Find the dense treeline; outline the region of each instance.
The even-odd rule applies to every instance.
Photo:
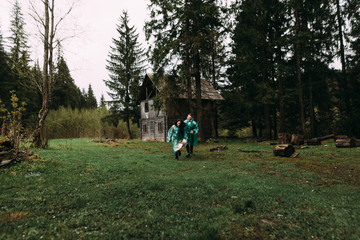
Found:
[[[359,54],[359,1],[322,0],[312,1],[288,0],[284,1],[276,0],[243,0],[233,4],[232,8],[235,18],[232,34],[231,56],[229,62],[228,73],[230,84],[224,88],[224,94],[229,101],[223,103],[221,108],[224,124],[228,123],[233,129],[251,125],[254,136],[262,136],[268,139],[276,137],[277,132],[301,133],[307,138],[335,132],[360,137],[360,115],[354,110],[358,108],[360,96],[357,91],[360,85],[359,64],[358,58]],[[335,70],[330,67],[331,63],[337,58],[341,59],[342,70]],[[349,51],[344,50],[344,41]],[[240,112],[242,117],[237,117]]]
[[[360,93],[360,2],[355,0],[249,0],[233,1],[229,6],[218,0],[206,0],[160,1],[150,0],[149,5],[149,20],[145,24],[145,35],[151,46],[148,52],[148,59],[153,68],[155,81],[165,74],[175,75],[188,86],[185,90],[188,97],[190,112],[196,112],[196,118],[200,122],[202,117],[200,79],[205,78],[213,84],[226,99],[218,104],[219,128],[227,129],[229,134],[233,134],[240,129],[250,127],[254,137],[276,138],[278,133],[285,132],[302,134],[307,138],[334,133],[360,137]],[[134,28],[129,26],[127,13],[123,13],[118,28],[119,37],[114,39],[108,61],[109,78],[106,82],[113,95],[111,117],[102,116],[104,121],[108,120],[115,127],[122,118],[126,124],[126,136],[131,139],[130,122],[138,119],[138,109],[136,103],[136,89],[139,85],[139,77],[144,69],[143,62],[143,51],[137,41],[138,36]],[[15,2],[12,16],[11,29],[12,36],[8,38],[9,52],[4,47],[4,41],[0,32],[0,97],[5,104],[9,102],[10,90],[16,90],[19,98],[27,102],[26,112],[24,117],[28,127],[32,126],[35,117],[41,106],[39,82],[42,73],[38,64],[31,65],[27,36],[23,29],[24,21],[19,7]],[[64,56],[58,54],[53,77],[55,81],[52,105],[52,109],[57,111],[55,115],[65,111],[86,112],[86,109],[95,109],[97,104],[90,84],[87,92],[78,88],[72,78]],[[196,102],[192,101],[191,84],[196,86]]]

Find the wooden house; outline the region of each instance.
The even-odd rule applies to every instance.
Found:
[[[159,94],[167,88],[156,86],[153,81],[153,78],[151,74],[146,74],[140,88],[139,97],[141,115],[140,122],[140,135],[142,140],[147,140],[166,141],[168,129],[174,124],[176,120],[185,120],[189,112],[189,109],[186,91],[171,92],[164,94]],[[194,119],[202,130],[203,138],[207,139],[215,136],[216,118],[217,107],[216,109],[216,101],[225,100],[205,79],[201,79],[201,93],[202,99],[203,119],[201,123],[199,123],[196,118],[196,109],[192,112]],[[165,98],[165,103],[163,109],[156,109],[154,106],[154,96]],[[195,92],[195,84],[192,85],[192,97],[194,105],[196,97]],[[177,88],[186,87],[177,83],[176,83]]]

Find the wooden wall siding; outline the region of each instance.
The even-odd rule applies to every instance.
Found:
[[[140,105],[141,113],[141,119],[153,119],[157,117],[164,117],[165,115],[166,114],[162,111],[155,111],[153,108],[153,100],[149,99],[151,100],[145,100],[141,101]],[[145,111],[145,105],[148,104],[148,112]]]
[[[160,118],[146,119],[142,119],[140,120],[141,132],[141,140],[146,140],[165,141],[167,132],[166,125],[165,117],[158,117]],[[160,123],[161,127],[158,127]],[[145,129],[146,127],[146,131],[144,131]]]

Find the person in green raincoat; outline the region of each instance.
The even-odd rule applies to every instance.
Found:
[[[175,155],[176,160],[179,160],[179,156],[181,156],[181,150],[184,144],[186,144],[186,138],[185,125],[183,121],[179,120],[177,120],[171,127],[168,132],[167,141],[172,143],[173,151],[173,152]]]
[[[197,139],[198,129],[199,131],[198,125],[194,119],[193,118],[191,113],[189,113],[186,120],[184,122],[186,126],[185,129],[186,134],[187,138],[187,143],[186,147],[187,151],[187,157],[190,157],[190,154],[193,154],[193,147],[196,146],[197,146]]]

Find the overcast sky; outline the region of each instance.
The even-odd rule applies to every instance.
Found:
[[[106,93],[108,90],[103,81],[104,79],[108,79],[108,72],[105,67],[108,53],[112,44],[112,38],[118,36],[116,30],[116,25],[123,10],[127,10],[130,18],[130,25],[134,25],[139,35],[139,41],[143,44],[143,48],[147,48],[143,31],[143,25],[148,16],[146,0],[58,0],[54,2],[56,3],[61,17],[75,1],[75,4],[72,11],[63,23],[61,35],[69,38],[63,42],[63,52],[76,85],[87,90],[89,84],[91,84],[98,101],[103,93],[107,100],[110,100]],[[31,47],[32,60],[42,59],[42,45],[41,41],[37,36],[38,31],[34,22],[29,16],[30,9],[29,0],[19,0],[26,23],[26,30],[29,35],[29,44]],[[10,35],[9,28],[13,0],[0,0],[0,30],[3,36],[5,42]],[[34,2],[41,2],[38,0],[31,0]]]

